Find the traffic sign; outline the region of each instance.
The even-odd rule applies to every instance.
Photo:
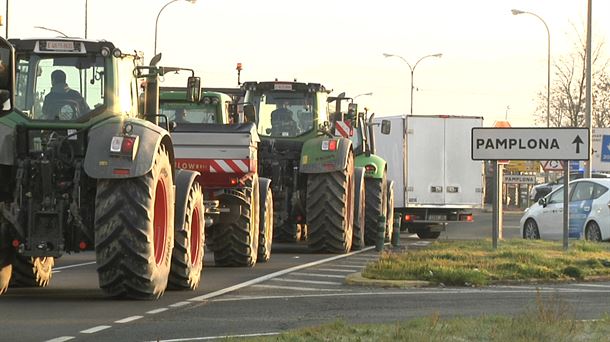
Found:
[[[471,156],[473,160],[589,160],[589,128],[504,128],[474,127],[471,132]]]
[[[537,178],[535,175],[506,175],[505,173],[504,178],[504,183],[511,184],[536,184]]]

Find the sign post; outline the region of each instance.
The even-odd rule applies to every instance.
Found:
[[[474,127],[471,133],[471,154],[472,160],[489,160],[494,161],[494,190],[492,228],[493,249],[497,248],[497,239],[501,237],[501,189],[502,175],[498,165],[498,160],[554,160],[563,161],[564,176],[563,231],[563,246],[566,251],[568,247],[569,219],[569,167],[570,161],[588,160],[590,147],[589,128],[494,128]]]

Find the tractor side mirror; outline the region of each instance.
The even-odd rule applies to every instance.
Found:
[[[256,120],[256,111],[253,105],[251,104],[244,104],[243,108],[244,112],[244,117],[246,122],[255,122]]]
[[[390,133],[391,129],[391,121],[383,119],[381,125],[381,133],[385,135],[387,135]]]
[[[200,77],[199,77],[192,76],[188,78],[187,85],[187,101],[192,102],[199,102],[201,95],[201,81]]]

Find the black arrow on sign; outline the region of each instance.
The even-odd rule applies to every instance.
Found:
[[[584,144],[584,143],[580,137],[578,134],[572,143],[575,144],[576,144],[576,152],[577,154],[580,153],[580,144]]]

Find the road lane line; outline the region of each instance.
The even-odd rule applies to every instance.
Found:
[[[214,340],[218,339],[219,340],[235,338],[259,337],[266,336],[270,336],[279,335],[279,332],[271,332],[269,333],[257,333],[251,334],[229,335],[210,336],[206,337],[195,337],[175,339],[162,340],[148,341],[149,342],[176,342],[195,341],[210,340]]]
[[[281,289],[299,291],[342,291],[344,290],[330,289],[313,288],[301,287],[295,287],[287,286],[275,285],[258,284],[251,286],[254,288],[262,288],[277,289]]]
[[[337,272],[352,273],[355,271],[352,269],[332,269],[320,268],[315,270],[320,271]]]
[[[588,284],[580,283],[578,284],[571,284],[569,285],[575,286],[592,287],[609,288],[610,288],[610,284],[606,285],[598,284]]]
[[[169,305],[169,306],[173,308],[181,307],[187,305],[192,304],[191,302],[187,301],[181,301],[183,302],[179,302]]]
[[[345,275],[336,275],[326,274],[312,273],[298,272],[294,272],[290,274],[293,275],[297,275],[314,277],[318,277],[335,278],[341,278],[341,279],[345,278]]]
[[[92,334],[103,330],[111,328],[111,326],[105,325],[101,325],[92,328],[80,331],[80,333],[88,334]]]
[[[61,336],[63,337],[59,337],[45,341],[46,342],[63,342],[75,339],[75,337],[73,336]]]
[[[132,316],[122,319],[116,321],[113,323],[127,323],[143,318],[143,316],[135,315],[137,316]]]
[[[343,285],[343,283],[341,282],[318,281],[308,280],[292,279],[280,278],[274,278],[273,281],[289,282],[296,283],[316,284],[321,285]]]
[[[191,298],[189,301],[204,301],[231,292],[238,290],[245,287],[260,283],[292,272],[322,264],[332,261],[344,258],[370,250],[374,249],[374,246],[370,246],[357,251],[324,259],[309,263],[295,266],[287,269],[282,270],[257,278],[216,291],[204,295]]]
[[[78,267],[90,265],[96,264],[95,260],[94,262],[89,262],[78,264],[64,266],[58,267],[56,267],[52,270],[56,271],[61,270]]]
[[[360,269],[365,267],[364,265],[356,266],[358,265],[342,264],[338,264],[336,265],[332,265],[335,266],[347,268],[351,268]]]
[[[151,310],[147,312],[145,313],[147,314],[155,314],[163,312],[168,310],[168,308],[160,308],[158,309]]]

